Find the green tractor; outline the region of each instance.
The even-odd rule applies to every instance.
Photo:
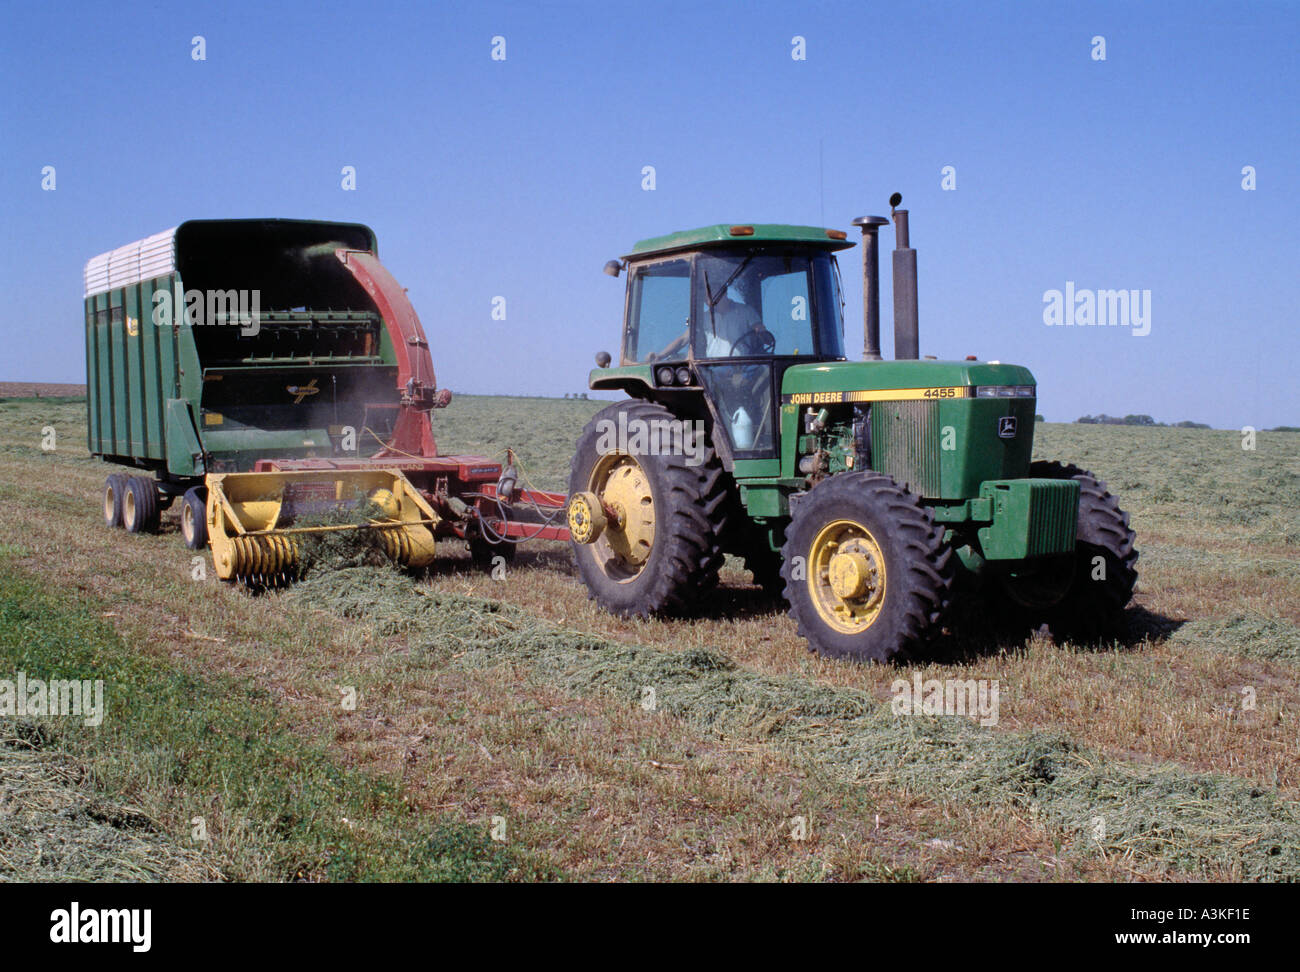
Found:
[[[604,270],[628,275],[620,363],[602,351],[588,383],[592,390],[620,390],[632,397],[601,410],[583,430],[570,470],[568,520],[576,563],[593,599],[616,614],[645,616],[685,611],[713,589],[726,553],[739,556],[764,590],[784,597],[801,633],[818,653],[862,661],[919,655],[944,626],[957,580],[964,572],[992,610],[1069,637],[1116,634],[1135,586],[1137,553],[1128,518],[1101,480],[1071,464],[1032,461],[1036,382],[1025,367],[997,362],[918,360],[916,253],[909,245],[907,213],[897,193],[889,200],[898,243],[893,255],[895,361],[880,360],[877,232],[885,217],[862,217],[865,361],[845,360],[843,307],[836,252],[854,245],[843,231],[794,225],[716,225],[642,241]]]

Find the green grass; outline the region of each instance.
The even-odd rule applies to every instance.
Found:
[[[26,672],[32,678],[105,679],[106,716],[102,727],[86,729],[79,720],[47,719],[13,729],[84,766],[94,791],[111,799],[127,799],[141,791],[166,794],[164,819],[147,825],[167,830],[178,844],[186,842],[194,817],[205,817],[210,847],[203,849],[224,878],[236,880],[491,881],[555,877],[551,871],[492,841],[482,829],[410,811],[394,781],[372,778],[339,766],[323,745],[295,735],[265,688],[254,682],[215,674],[199,680],[132,650],[92,608],[59,595],[0,559],[0,672]],[[21,751],[0,749],[0,768]],[[53,860],[48,877],[69,877]],[[4,817],[0,816],[0,847],[4,842]]]

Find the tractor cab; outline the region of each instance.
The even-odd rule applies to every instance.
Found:
[[[598,386],[632,388],[625,379],[666,392],[705,389],[713,427],[725,433],[721,446],[731,459],[775,458],[777,451],[777,394],[784,370],[797,363],[843,360],[843,302],[834,251],[851,246],[841,231],[799,226],[723,224],[642,241],[621,261],[611,261],[606,270],[628,272],[625,323],[619,367],[600,374]]]

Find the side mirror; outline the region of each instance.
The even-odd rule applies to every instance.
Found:
[[[599,368],[605,368],[609,366],[611,362],[611,356],[609,352],[605,351],[596,352],[595,360]]]
[[[610,260],[604,265],[603,270],[604,273],[613,277],[618,277],[622,269],[622,265],[620,261],[616,260]]]

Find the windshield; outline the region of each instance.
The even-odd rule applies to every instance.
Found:
[[[696,358],[805,355],[829,358],[842,358],[842,309],[832,255],[824,252],[765,250],[711,251],[698,256],[694,351]]]

